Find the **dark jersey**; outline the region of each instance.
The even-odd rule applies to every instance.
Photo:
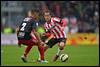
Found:
[[[28,17],[24,19],[19,27],[19,30],[17,38],[18,36],[18,40],[23,40],[21,39],[28,40],[32,38],[30,34],[31,34],[32,29],[34,29],[38,26],[38,22],[35,21],[34,18],[30,17]]]

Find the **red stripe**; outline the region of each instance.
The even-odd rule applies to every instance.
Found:
[[[48,29],[50,29],[50,27],[52,25],[48,24]],[[50,26],[49,25],[50,25]]]
[[[57,37],[58,36],[60,38],[61,38],[60,33],[57,31],[58,28],[59,32],[60,31],[62,36],[65,37],[64,33],[59,26],[56,26],[57,28],[57,29],[55,27],[55,29],[52,30],[51,28],[51,30],[55,37]],[[50,25],[49,27],[49,24],[46,23],[46,25],[45,23],[46,29],[50,29],[50,27],[51,25],[52,27],[54,22],[54,25],[56,25],[56,21],[55,22],[54,18],[51,19],[52,22],[50,22]],[[56,33],[56,34],[53,32],[54,30]],[[59,25],[61,26],[60,23]],[[55,35],[57,34],[57,36]]]
[[[52,26],[53,26],[53,22],[55,26],[55,21],[53,17],[51,20],[54,21],[49,24]],[[57,34],[59,38],[60,36],[59,32],[55,29],[54,30]],[[56,34],[53,32],[55,37],[57,38]]]
[[[49,29],[50,27],[46,22],[44,26],[45,26],[45,29]],[[51,30],[51,31],[54,35],[54,37],[56,37],[55,33]],[[50,25],[52,26],[51,22]]]
[[[46,24],[44,24],[44,28],[46,29]]]
[[[59,26],[56,26],[60,32],[59,34],[60,34],[64,37],[63,33]],[[60,37],[61,39],[61,36]]]
[[[59,35],[59,39],[61,37],[59,32],[55,29],[55,32],[56,30],[58,37]],[[54,22],[54,25],[56,25],[56,20],[55,22],[54,18],[52,18],[53,22],[52,23]],[[57,26],[56,26],[59,30],[61,33],[62,33],[60,28]],[[64,38],[64,34],[60,34],[63,36]]]
[[[62,36],[65,37],[63,32],[59,26],[57,26],[60,31]]]
[[[48,29],[47,22],[46,24],[46,29]]]
[[[55,34],[52,29],[51,31],[54,36],[55,38],[56,36]]]
[[[35,39],[36,41],[36,37],[33,32],[34,32],[34,29],[33,29],[30,34],[30,35],[34,41]],[[32,36],[33,35],[35,36]]]
[[[48,27],[47,25],[49,24],[45,23],[45,28],[47,31]]]
[[[54,18],[50,19],[54,22],[52,22],[50,24],[52,27],[54,23],[55,26],[56,21],[55,23]]]
[[[55,29],[54,29],[58,36],[59,39],[60,37],[60,36],[59,32]]]
[[[44,28],[46,29],[46,24],[44,24]]]
[[[52,28],[51,31],[54,35],[56,37],[55,33],[52,31]],[[47,26],[48,24],[48,29],[50,29],[50,27],[48,23]],[[52,27],[51,23],[50,24]]]

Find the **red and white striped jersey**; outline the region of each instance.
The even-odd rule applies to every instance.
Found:
[[[50,31],[53,35],[54,33],[54,38],[66,38],[66,34],[65,34],[64,30],[61,29],[62,25],[61,21],[60,23],[61,19],[56,17],[52,17],[51,20],[51,22],[47,23],[47,21],[44,25],[44,29],[45,27],[46,33],[50,28]],[[55,26],[55,27],[54,28],[54,26]]]

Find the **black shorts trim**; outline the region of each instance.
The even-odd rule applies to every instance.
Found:
[[[48,48],[52,48],[55,44],[62,42],[66,43],[66,38],[62,38],[56,39],[58,38],[52,38],[52,39],[47,42],[49,43],[45,43],[50,47]]]

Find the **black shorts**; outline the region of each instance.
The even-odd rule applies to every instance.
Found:
[[[55,44],[62,42],[66,43],[66,38],[62,38],[56,39],[58,38],[54,38],[50,39],[46,44],[50,47],[48,48],[52,48]],[[47,38],[46,36],[45,36],[44,37],[43,35],[42,40],[44,43]]]

